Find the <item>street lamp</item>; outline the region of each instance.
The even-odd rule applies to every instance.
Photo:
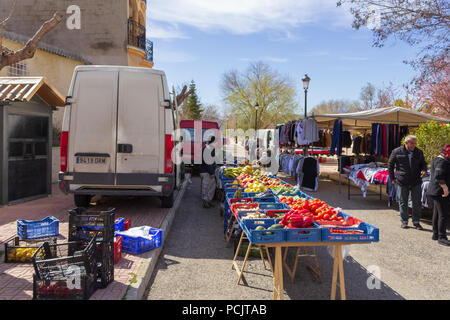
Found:
[[[302,80],[303,84],[303,86],[305,93],[305,109],[304,107],[305,113],[305,118],[307,118],[307,92],[309,87],[310,81],[311,80],[308,76],[306,73]]]
[[[307,74],[304,74],[306,75],[302,78],[303,86],[305,94],[305,100],[304,115],[305,120],[307,117],[307,93],[311,79],[309,78]],[[306,157],[308,156],[308,146],[306,146],[304,147],[303,156]]]

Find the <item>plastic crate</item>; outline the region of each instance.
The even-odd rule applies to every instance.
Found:
[[[236,203],[231,205],[231,212],[236,216],[237,216],[237,212],[241,210],[247,210],[258,209],[260,208],[260,204],[256,203]]]
[[[153,249],[160,247],[162,244],[162,230],[150,227],[143,226],[145,227],[140,227],[132,228],[123,232],[119,232],[116,234],[122,236],[122,251],[127,253],[134,254],[140,254]]]
[[[120,261],[122,254],[122,236],[116,236],[114,242],[114,264],[116,264]]]
[[[261,230],[255,230],[257,226],[262,226],[267,228],[277,223],[277,219],[247,219],[242,221],[242,227],[247,236],[247,237],[252,244],[269,243],[276,243],[285,241],[285,229]],[[265,234],[269,232],[271,234]]]
[[[86,273],[95,275],[97,272],[96,245],[96,235],[91,240],[82,250],[78,250],[81,244],[77,242],[71,242],[56,244],[51,244],[48,242],[44,242],[34,254],[32,258],[34,270],[37,277],[41,280],[52,280],[66,277],[75,268],[84,269]]]
[[[259,205],[260,209],[267,210],[280,210],[284,209],[286,210],[290,209],[288,205],[283,203],[279,203],[275,202],[277,203],[260,203]]]
[[[275,209],[273,210],[266,210],[266,215],[271,218],[275,218],[275,216],[280,214],[284,216],[286,214],[291,210],[287,209]]]
[[[238,220],[239,222],[245,219],[242,219],[247,216],[247,215],[251,213],[256,213],[254,212],[256,211],[240,211],[238,214]],[[256,212],[262,213],[263,214],[267,215],[265,210],[257,210]],[[260,219],[266,219],[264,218],[257,218]]]
[[[89,241],[93,234],[98,233],[97,241],[107,241],[113,243],[115,228],[115,209],[113,208],[106,211],[89,211],[84,208],[77,208],[69,211],[69,241],[80,241],[82,240]]]
[[[124,231],[125,231],[131,228],[131,219],[127,218],[126,220],[125,218],[124,227]]]
[[[263,204],[266,203],[276,203],[278,200],[274,197],[254,197],[253,200],[255,202]]]
[[[21,220],[17,220],[17,234],[21,239],[26,240],[55,237],[59,235],[59,220],[53,216],[49,216],[41,220],[33,221]]]
[[[97,287],[94,276],[86,273],[82,270],[77,277],[79,279],[75,279],[72,277],[58,278],[46,280],[40,279],[35,275],[33,275],[33,300],[88,300],[92,295],[96,291]]]
[[[322,229],[320,228],[318,224],[315,223],[313,228],[287,228],[285,229],[286,233],[286,241],[289,242],[321,242],[321,233]]]
[[[35,253],[45,241],[47,241],[52,244],[56,244],[58,239],[54,238],[45,240],[21,240],[17,235],[8,240],[4,244],[4,263],[32,263],[32,257]]]
[[[115,227],[115,231],[124,231],[124,225],[125,219],[123,218],[117,218],[114,223]]]
[[[347,228],[349,227],[343,228],[337,227],[333,228],[325,227],[320,227],[321,231],[321,235],[322,241],[331,242],[379,242],[379,229],[373,226],[363,222],[359,224],[358,228]],[[340,229],[348,231],[358,231],[362,233],[356,234],[352,234],[332,233],[330,229]]]

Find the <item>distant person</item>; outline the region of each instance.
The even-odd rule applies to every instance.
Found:
[[[422,207],[421,198],[421,188],[422,178],[426,175],[427,165],[425,161],[423,153],[420,149],[416,148],[417,142],[417,137],[410,135],[405,138],[405,145],[397,148],[392,151],[388,163],[389,176],[392,182],[398,186],[398,193],[400,197],[400,201],[399,205],[400,209],[401,224],[401,228],[405,229],[408,228],[408,222],[409,218],[408,211],[408,198],[411,193],[412,207],[412,219],[414,227],[419,230],[424,230],[420,224],[421,212]],[[396,179],[394,175],[394,169],[396,169]]]
[[[209,140],[205,146],[202,151],[202,163],[199,170],[201,178],[201,195],[203,203],[203,208],[209,208],[214,206],[212,201],[214,197],[216,185],[215,178],[216,163],[215,162],[215,138],[213,135]],[[212,159],[205,158],[205,154],[207,155],[211,155]]]
[[[447,237],[446,230],[448,216],[450,212],[450,198],[449,194],[450,182],[450,144],[447,144],[441,151],[440,155],[433,160],[431,167],[431,177],[428,189],[428,194],[433,200],[433,217],[432,221],[433,227],[433,234],[432,239],[437,240],[439,244],[449,246],[450,242]]]

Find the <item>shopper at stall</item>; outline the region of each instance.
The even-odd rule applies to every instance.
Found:
[[[433,227],[433,234],[432,239],[437,240],[439,244],[450,246],[450,241],[448,240],[446,232],[447,218],[450,212],[450,198],[449,194],[450,182],[450,144],[447,144],[442,150],[439,156],[434,159],[431,166],[431,177],[428,189],[428,195],[430,195],[433,200],[433,217],[432,221]]]
[[[202,151],[202,163],[199,170],[201,178],[201,195],[203,203],[203,208],[209,208],[214,206],[212,201],[214,197],[216,184],[215,181],[215,172],[216,168],[215,157],[215,138],[216,137],[212,136]]]
[[[404,146],[394,149],[391,154],[388,163],[389,175],[392,182],[398,186],[398,192],[400,199],[399,203],[401,220],[401,228],[407,229],[409,217],[408,212],[408,202],[409,196],[411,193],[412,207],[412,219],[414,227],[419,230],[424,230],[420,224],[421,212],[422,207],[421,200],[421,179],[426,175],[427,165],[422,151],[416,147],[417,143],[417,139],[415,136],[411,135],[406,137]],[[394,176],[394,170],[396,170],[396,176]]]

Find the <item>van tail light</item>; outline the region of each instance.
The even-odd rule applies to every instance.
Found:
[[[68,145],[68,133],[67,131],[63,131],[61,134],[60,154],[60,171],[65,172],[67,171],[67,165]]]
[[[173,173],[174,164],[172,158],[172,151],[174,147],[173,138],[172,140],[172,135],[165,135],[165,174],[169,174]]]

